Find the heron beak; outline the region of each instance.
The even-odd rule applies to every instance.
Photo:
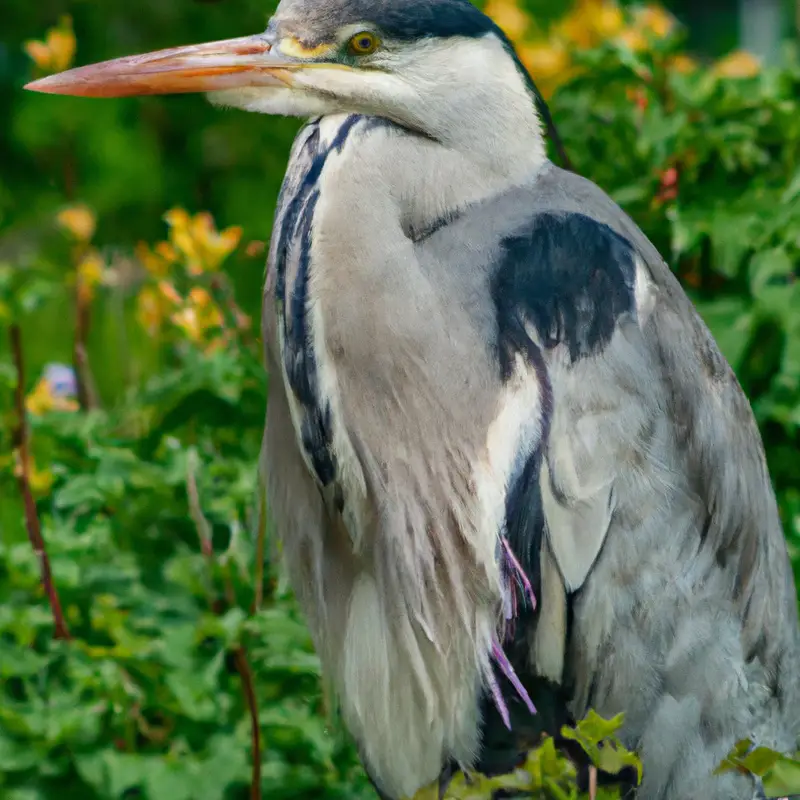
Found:
[[[277,87],[291,85],[291,72],[304,64],[276,56],[269,41],[262,34],[208,43],[167,49],[145,54],[120,58],[73,69],[29,83],[24,88],[37,92],[75,96],[104,98],[220,91],[248,87]]]

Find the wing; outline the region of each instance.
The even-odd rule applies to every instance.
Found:
[[[636,226],[597,187],[553,168],[550,190],[545,180],[533,219],[503,241],[503,254],[492,280],[502,352],[525,353],[538,375],[542,371],[533,358],[543,359],[552,392],[552,412],[538,484],[530,484],[508,525],[515,547],[541,576],[542,604],[527,633],[533,672],[569,689],[571,710],[579,718],[591,707],[604,714],[626,713],[626,737],[646,758],[644,796],[661,797],[668,786],[677,798],[694,793],[737,738],[751,736],[790,749],[798,728],[798,681],[786,666],[798,655],[797,615],[787,555],[759,436],[750,408],[733,374],[671,272]],[[740,788],[717,780],[702,797],[733,797]],[[529,538],[529,517],[543,517],[544,541]],[[776,696],[792,698],[786,707]]]

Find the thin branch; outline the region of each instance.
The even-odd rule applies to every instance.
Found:
[[[598,770],[596,766],[592,765],[589,768],[589,800],[596,800],[598,787]]]
[[[250,800],[261,800],[261,751],[258,709],[254,679],[245,648],[242,644],[237,644],[233,649],[234,662],[242,683],[242,688],[251,723],[252,761],[252,770],[250,792]],[[187,468],[187,496],[190,515],[195,525],[202,551],[207,563],[209,576],[207,590],[207,599],[211,613],[216,613],[212,583],[215,558],[213,547],[211,525],[202,510],[196,478],[197,458],[196,452],[193,448],[189,453]],[[225,597],[230,608],[236,606],[236,597],[230,577],[229,567],[226,559],[225,568]]]
[[[187,472],[187,497],[190,516],[194,523],[200,543],[202,552],[208,563],[209,571],[213,566],[214,556],[212,538],[212,530],[209,522],[202,511],[196,479],[197,459],[196,451],[192,448],[188,453]]]
[[[76,376],[78,399],[82,410],[91,410],[99,407],[99,401],[95,383],[89,363],[87,344],[91,318],[91,303],[89,295],[82,286],[79,277],[76,289],[76,323],[75,338],[73,348],[73,363]]]
[[[25,377],[21,330],[17,324],[12,324],[10,330],[10,344],[17,375],[17,383],[15,391],[15,402],[17,417],[17,424],[14,434],[14,440],[18,453],[18,461],[15,471],[20,492],[23,500],[27,532],[32,547],[39,560],[42,584],[48,597],[55,624],[54,639],[71,639],[51,571],[50,563],[41,531],[40,523],[30,483],[30,459],[29,438],[25,405]]]
[[[252,758],[252,768],[250,794],[251,800],[261,800],[261,756],[260,731],[258,713],[258,708],[253,675],[245,649],[242,645],[237,645],[234,649],[234,662],[242,682],[242,689],[245,696],[251,722]]]
[[[252,346],[255,342],[252,332],[249,327],[244,330],[240,325],[240,319],[244,316],[235,299],[231,284],[226,275],[216,274],[211,278],[210,288],[222,301],[228,322],[239,337],[241,342],[246,346]]]

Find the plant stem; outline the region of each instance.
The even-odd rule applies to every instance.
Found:
[[[76,319],[75,338],[73,348],[73,362],[76,378],[78,399],[82,410],[91,410],[97,408],[99,403],[95,384],[88,359],[87,342],[91,316],[91,309],[89,297],[82,289],[79,277],[76,289]]]
[[[242,689],[251,723],[252,763],[252,771],[250,793],[251,800],[261,800],[261,766],[260,731],[257,701],[253,676],[245,648],[242,644],[237,644],[233,649],[234,662],[242,683]],[[196,478],[197,454],[193,448],[189,453],[187,468],[187,497],[190,515],[195,525],[202,552],[206,560],[208,569],[207,602],[212,613],[218,613],[213,591],[213,568],[215,561],[213,546],[211,525],[202,510]],[[229,608],[236,605],[235,593],[226,565],[225,570],[225,596]]]
[[[253,676],[245,650],[241,644],[234,649],[234,656],[236,668],[241,678],[243,691],[248,708],[251,724],[252,754],[252,771],[250,793],[251,800],[261,800],[261,765],[260,742],[260,731],[258,715],[258,709]]]
[[[41,527],[30,483],[30,458],[29,439],[25,403],[25,377],[21,330],[18,324],[12,324],[10,328],[10,344],[17,375],[17,383],[15,391],[15,402],[17,417],[17,426],[14,432],[14,439],[19,455],[17,466],[15,470],[20,493],[23,500],[27,533],[32,547],[39,561],[42,584],[48,597],[55,624],[54,639],[71,639],[63,613],[57,590],[52,577],[50,563],[41,531]]]

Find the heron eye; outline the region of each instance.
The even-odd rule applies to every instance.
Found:
[[[379,45],[379,41],[377,36],[370,32],[361,32],[352,37],[349,44],[349,48],[352,53],[356,55],[368,55],[374,53],[377,49]]]

